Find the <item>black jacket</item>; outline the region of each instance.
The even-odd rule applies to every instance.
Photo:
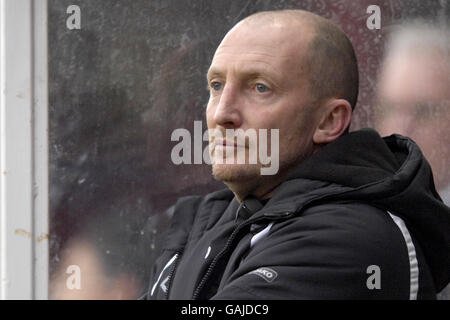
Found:
[[[162,254],[153,267],[147,299],[434,299],[436,295],[450,280],[450,209],[443,204],[435,190],[430,167],[415,142],[397,134],[382,139],[374,130],[364,129],[346,135],[326,146],[300,164],[289,178],[280,185],[271,199],[264,205],[254,198],[247,198],[240,205],[230,190],[214,192],[204,197],[183,197],[170,209],[174,219]]]

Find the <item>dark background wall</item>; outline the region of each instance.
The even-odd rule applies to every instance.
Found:
[[[81,236],[94,243],[111,276],[121,272],[131,274],[136,282],[145,288],[151,265],[160,246],[160,235],[167,223],[167,218],[161,213],[181,195],[205,193],[225,186],[210,177],[210,168],[205,165],[175,166],[170,159],[170,151],[176,143],[170,141],[171,132],[177,128],[193,129],[193,120],[204,120],[204,112],[208,97],[205,75],[215,49],[226,32],[237,22],[250,14],[261,10],[295,8],[308,10],[330,19],[342,27],[354,44],[360,67],[360,93],[352,130],[373,125],[374,110],[371,106],[376,78],[385,40],[391,26],[408,19],[420,17],[426,20],[448,20],[449,13],[444,1],[409,0],[405,1],[288,0],[284,1],[258,0],[251,1],[161,0],[49,0],[50,155],[51,229],[50,256],[51,274],[63,267],[62,256],[70,239]],[[380,5],[382,17],[380,30],[369,30],[366,26],[366,8],[371,4]],[[73,3],[81,7],[81,30],[66,29],[67,7]]]

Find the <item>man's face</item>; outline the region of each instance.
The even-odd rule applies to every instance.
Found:
[[[436,183],[438,188],[443,188],[448,184],[450,177],[447,169],[450,152],[449,143],[450,129],[448,125],[450,118],[449,106],[450,96],[448,91],[449,81],[449,70],[439,56],[431,56],[412,55],[397,57],[387,61],[382,74],[379,94],[382,114],[378,122],[377,127],[381,135],[388,135],[394,133],[398,133],[412,138],[419,146],[432,167]]]
[[[241,129],[245,131],[249,129],[268,129],[279,129],[279,174],[296,164],[312,152],[312,138],[315,118],[311,111],[312,100],[308,92],[308,80],[302,60],[308,42],[311,37],[311,32],[305,28],[304,33],[299,35],[298,29],[279,24],[249,24],[244,22],[237,26],[227,35],[218,48],[211,64],[207,77],[210,93],[206,114],[208,129],[218,130],[225,136],[225,129]],[[227,182],[247,183],[251,180],[257,181],[260,174],[261,163],[253,164],[217,164],[220,154],[225,155],[228,148],[237,149],[241,146],[223,146],[210,136],[210,150],[214,176],[218,179]],[[268,148],[269,152],[276,152],[276,148],[269,143]],[[249,145],[254,145],[254,140],[245,145],[247,154]],[[270,142],[270,134],[266,140]],[[226,156],[221,158],[224,163]]]

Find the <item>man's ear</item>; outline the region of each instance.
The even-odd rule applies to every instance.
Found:
[[[326,144],[335,140],[344,133],[350,124],[352,113],[352,109],[350,103],[344,99],[331,99],[322,106],[319,123],[313,135],[313,142],[316,144]]]

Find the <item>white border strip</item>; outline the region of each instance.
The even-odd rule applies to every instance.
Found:
[[[48,9],[47,0],[33,0],[33,31],[34,41],[33,45],[34,79],[33,88],[34,92],[33,111],[34,116],[33,147],[34,183],[33,188],[34,210],[33,216],[34,220],[34,299],[48,299],[49,277],[49,161],[49,130],[48,119],[49,115],[48,100]]]
[[[401,218],[394,215],[388,211],[387,211],[396,224],[399,228],[406,242],[408,252],[410,268],[410,295],[409,300],[417,300],[417,296],[419,284],[419,274],[418,263],[416,253],[416,251],[409,232],[404,222]]]
[[[0,167],[0,299],[46,299],[48,295],[48,140],[47,45],[47,0],[0,0]]]

